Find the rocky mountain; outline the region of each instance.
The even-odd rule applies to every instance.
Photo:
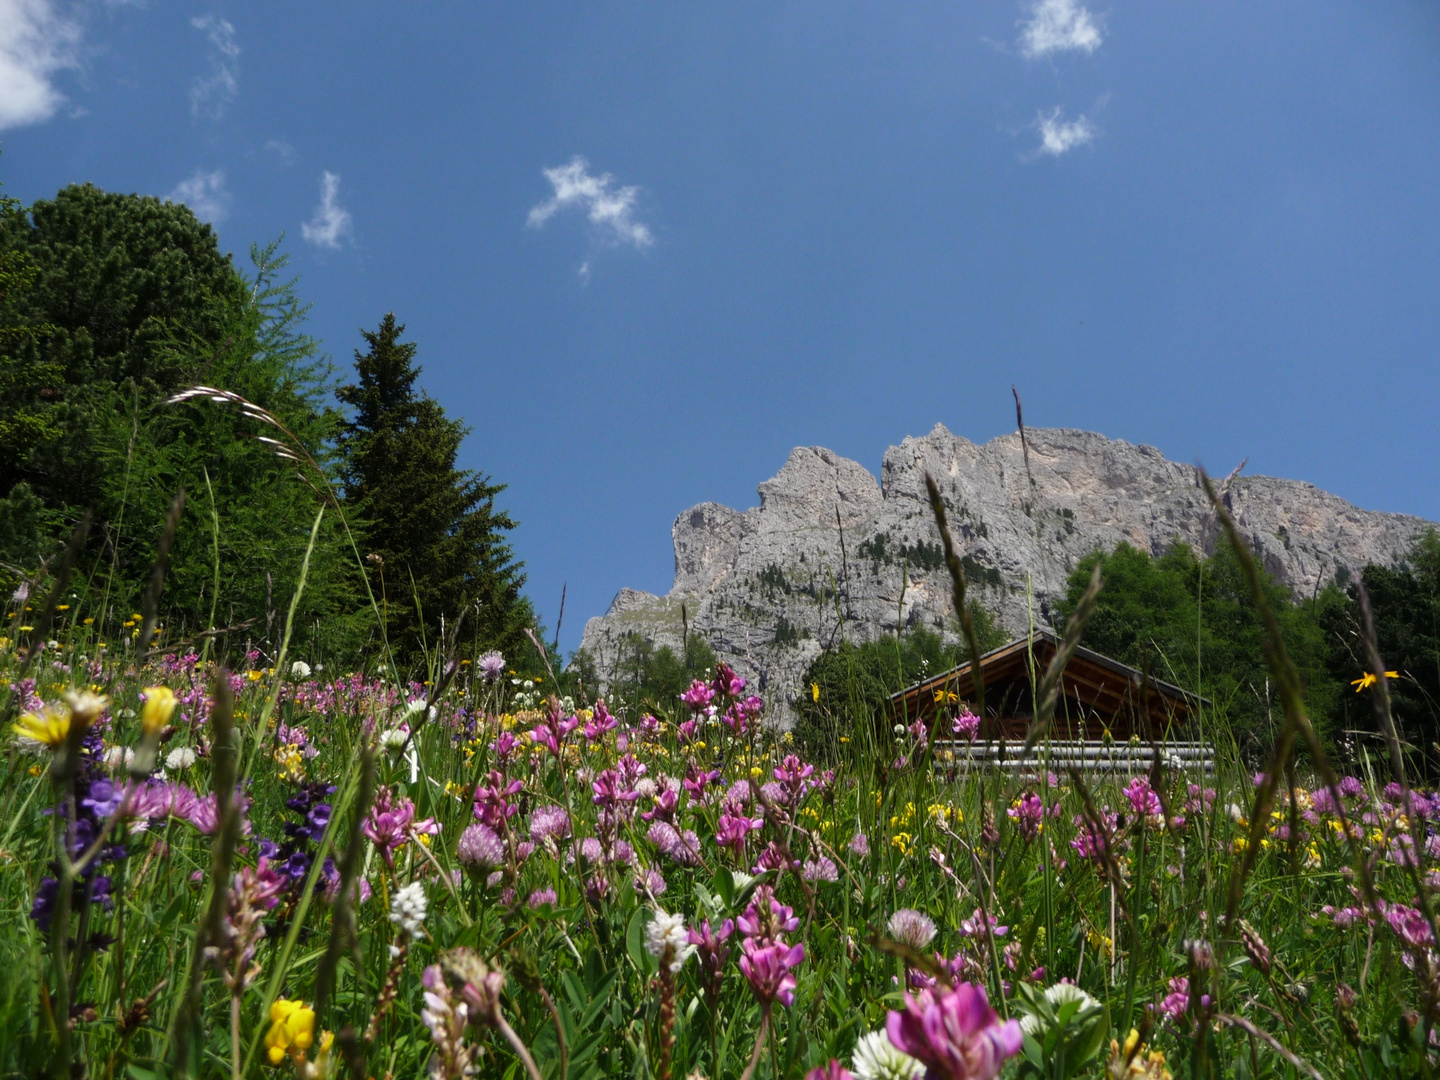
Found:
[[[864,466],[819,447],[796,448],[778,474],[758,487],[760,506],[743,511],[705,502],[679,514],[672,527],[676,569],[673,587],[665,597],[624,588],[604,616],[589,619],[581,641],[604,678],[635,633],[680,652],[684,632],[698,634],[763,692],[781,721],[811,660],[842,632],[848,640],[863,640],[922,624],[945,630],[954,623],[951,590],[923,480],[928,471],[941,487],[972,592],[1011,632],[1022,633],[1032,619],[1045,625],[1075,563],[1091,551],[1113,549],[1121,540],[1158,555],[1178,540],[1209,553],[1218,533],[1196,468],[1167,461],[1158,450],[1071,429],[1027,429],[1028,465],[1018,432],[978,445],[938,425],[922,438],[909,437],[885,453],[879,483]],[[1272,574],[1303,596],[1372,562],[1393,565],[1430,524],[1420,518],[1362,510],[1305,482],[1243,475],[1231,481],[1225,495],[1237,523]]]

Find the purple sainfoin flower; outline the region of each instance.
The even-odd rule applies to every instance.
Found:
[[[802,866],[801,875],[803,880],[814,883],[833,883],[839,881],[839,870],[834,861],[824,855],[816,859],[806,860]]]
[[[517,749],[518,741],[512,733],[507,731],[502,731],[496,739],[490,744],[490,748],[499,762],[504,763],[509,761]]]
[[[496,832],[484,824],[476,823],[466,828],[461,835],[457,845],[457,858],[463,865],[486,869],[491,869],[502,866],[505,860],[505,849],[504,842]]]
[[[973,742],[978,736],[981,724],[980,718],[967,708],[953,720],[952,729],[953,733],[968,741]]]
[[[530,732],[531,737],[534,742],[547,748],[553,756],[559,758],[562,754],[565,740],[580,724],[578,717],[564,718],[558,700],[552,697],[550,701],[544,721]]]
[[[571,835],[571,821],[567,809],[557,805],[547,805],[536,808],[530,818],[530,838],[538,845],[543,845],[548,839],[557,843]]]
[[[416,835],[422,833],[439,833],[440,827],[433,819],[416,820],[414,803],[404,795],[396,796],[388,785],[380,787],[362,828],[362,832],[380,852],[389,867],[393,869],[393,856],[395,851]]]
[[[603,700],[596,700],[592,717],[584,726],[583,733],[588,742],[595,742],[618,727],[618,721],[608,710]]]
[[[683,746],[695,740],[698,733],[698,721],[692,717],[680,723],[677,727],[677,737],[679,744]]]
[[[780,767],[773,770],[773,775],[789,795],[788,804],[797,805],[813,786],[809,779],[814,773],[814,766],[804,763],[794,754],[784,757]]]
[[[633,802],[639,798],[639,794],[626,784],[621,775],[616,769],[606,769],[599,774],[592,783],[592,802],[603,810],[619,810],[625,805]]]
[[[1143,817],[1154,817],[1162,814],[1162,805],[1158,795],[1152,788],[1147,777],[1135,777],[1125,789],[1124,793],[1135,815]]]
[[[711,685],[716,695],[731,698],[738,698],[744,691],[747,684],[745,679],[736,675],[729,665],[722,662],[717,665],[715,675]]]
[[[1422,912],[1412,907],[1400,904],[1384,904],[1382,912],[1389,926],[1409,949],[1430,948],[1434,943],[1434,936],[1431,927]]]
[[[654,800],[654,808],[641,814],[641,819],[649,822],[657,820],[673,823],[678,811],[678,795],[674,789],[666,787],[653,796]]]
[[[792,969],[804,960],[805,950],[803,943],[790,946],[781,941],[771,944],[762,944],[758,938],[748,937],[742,941],[739,966],[757,999],[766,1007],[777,1001],[788,1009],[793,1003],[796,984]]]
[[[1007,810],[1007,816],[1015,823],[1017,830],[1025,841],[1032,841],[1040,835],[1046,814],[1043,801],[1038,794],[1031,792],[1024,795]]]
[[[689,931],[688,942],[696,947],[696,954],[712,995],[717,995],[723,978],[724,966],[730,952],[727,940],[734,931],[734,921],[726,919],[717,930],[713,930],[708,918]]]
[[[736,925],[743,937],[756,939],[766,944],[781,940],[783,934],[792,932],[799,927],[799,920],[795,915],[793,909],[777,901],[772,886],[760,885],[756,889],[746,910],[736,919]]]
[[[1160,1002],[1151,1006],[1152,1010],[1169,1019],[1176,1019],[1184,1015],[1190,1006],[1190,984],[1187,976],[1179,976],[1169,979],[1166,996]],[[1210,995],[1202,995],[1200,1004],[1204,1007],[1210,1004]]]
[[[699,680],[693,680],[689,689],[680,695],[680,701],[690,710],[697,713],[703,711],[711,702],[714,696],[714,692],[710,686]]]
[[[973,940],[980,941],[985,939],[987,933],[996,937],[1004,937],[1008,932],[1008,926],[998,924],[998,920],[995,916],[987,914],[977,907],[971,917],[961,921],[960,930],[962,935]]]
[[[1113,831],[1118,823],[1118,815],[1102,811],[1100,816],[1104,827],[1100,828],[1093,824],[1083,815],[1076,815],[1073,821],[1079,832],[1071,841],[1071,846],[1081,857],[1101,861],[1111,846]]]
[[[929,945],[936,935],[935,923],[924,913],[912,908],[902,908],[892,914],[887,923],[887,933],[895,940],[909,946],[918,951]]]
[[[983,987],[969,983],[962,983],[939,997],[927,992],[916,998],[907,994],[903,1011],[891,1011],[887,1017],[886,1032],[895,1048],[925,1064],[927,1080],[994,1080],[1005,1062],[1021,1050],[1023,1035],[1019,1021],[1002,1021],[989,1004]]]
[[[519,806],[508,801],[523,790],[523,782],[516,780],[506,783],[503,776],[497,770],[488,774],[488,785],[477,785],[474,800],[474,815],[478,821],[498,832],[504,831],[510,818],[518,812]]]
[[[746,837],[749,832],[761,828],[764,823],[762,817],[750,818],[743,815],[734,815],[722,812],[719,820],[715,839],[718,846],[732,850],[738,858],[742,855]]]
[[[767,871],[782,871],[787,870],[798,873],[801,868],[800,862],[786,849],[776,841],[770,841],[761,851],[756,865],[753,869],[753,873],[758,874]]]

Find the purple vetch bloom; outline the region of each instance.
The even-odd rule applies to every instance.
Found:
[[[87,794],[81,799],[81,805],[93,812],[97,818],[104,819],[113,815],[123,803],[125,797],[119,787],[110,780],[101,778],[90,781]]]
[[[1430,948],[1434,943],[1434,937],[1430,924],[1419,910],[1402,904],[1385,904],[1382,911],[1388,924],[1408,949]]]
[[[743,851],[745,839],[749,832],[760,828],[764,825],[763,817],[750,818],[743,815],[734,815],[722,812],[718,824],[715,840],[718,846],[732,850],[738,858]]]
[[[793,1003],[796,980],[791,970],[804,960],[805,950],[803,943],[790,946],[781,941],[771,944],[762,944],[758,938],[749,937],[742,941],[739,965],[755,996],[765,1006],[777,1001],[788,1009]]]
[[[1154,1011],[1167,1019],[1176,1019],[1184,1015],[1190,1006],[1190,984],[1187,976],[1180,976],[1169,979],[1166,996],[1158,1004],[1150,1006]],[[1201,995],[1200,1005],[1204,1008],[1210,1004],[1210,995]]]
[[[491,1019],[479,1001],[472,1005],[471,1000],[482,995],[474,992],[469,1000],[464,994],[457,996],[445,982],[441,965],[435,964],[425,968],[422,977],[424,1006],[419,1015],[429,1030],[435,1049],[429,1063],[429,1075],[436,1080],[448,1080],[470,1076],[476,1071],[472,1060],[478,1053],[466,1044],[466,1029],[472,1020],[482,1025]],[[467,983],[466,990],[475,991],[474,987]],[[494,994],[498,1000],[498,984]]]
[[[694,946],[712,998],[718,995],[723,978],[724,967],[730,951],[727,941],[734,929],[733,920],[726,919],[717,929],[713,929],[708,919],[704,920],[689,931],[689,943]]]
[[[1005,1061],[1020,1051],[1023,1040],[1021,1025],[1015,1020],[1002,1021],[990,1005],[984,989],[971,983],[962,983],[940,996],[924,991],[918,998],[907,995],[903,1011],[891,1011],[887,1017],[886,1031],[894,1047],[926,1065],[926,1080],[992,1080],[997,1077]]]
[[[548,840],[560,841],[569,837],[571,830],[570,816],[565,808],[557,805],[538,806],[531,815],[530,828],[530,837],[538,845],[542,845]]]
[[[839,870],[834,861],[824,855],[816,859],[808,860],[803,863],[801,874],[803,880],[811,882],[818,882],[833,883],[839,881]]]
[[[732,668],[727,664],[722,662],[717,664],[712,686],[716,694],[726,697],[737,698],[744,692],[747,684],[745,679],[736,675]]]
[[[603,700],[596,700],[591,720],[584,725],[583,732],[584,736],[588,742],[595,742],[618,727],[618,721],[608,710]]]
[[[433,834],[440,832],[440,826],[432,819],[415,820],[415,808],[410,799],[402,795],[396,796],[389,786],[381,786],[378,791],[362,828],[362,832],[380,852],[387,864],[393,869],[393,853],[415,836],[422,833]]]
[[[469,826],[462,833],[457,845],[457,858],[463,865],[486,869],[503,866],[505,859],[505,848],[502,840],[497,833],[486,825],[477,823]]]
[[[887,923],[887,932],[892,938],[917,950],[923,950],[934,938],[936,934],[935,924],[928,916],[917,910],[909,908],[903,908],[893,913]]]
[[[639,795],[631,786],[627,785],[616,769],[606,769],[599,774],[592,783],[593,796],[591,802],[605,810],[615,810],[638,799]]]
[[[477,820],[498,832],[505,828],[506,822],[518,812],[518,805],[508,801],[523,790],[523,783],[517,779],[507,784],[502,774],[492,770],[488,775],[486,785],[477,785],[474,800],[474,815]]]

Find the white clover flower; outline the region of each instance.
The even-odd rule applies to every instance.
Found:
[[[1099,1002],[1092,996],[1072,983],[1060,982],[1048,987],[1043,993],[1044,1000],[1051,1005],[1057,1014],[1067,1004],[1074,1001],[1077,1005],[1075,1015],[1087,1013],[1091,1009],[1099,1009]],[[1021,1027],[1026,1034],[1037,1035],[1043,1030],[1046,1024],[1046,1019],[1037,1013],[1025,1013],[1021,1018]]]
[[[428,908],[427,900],[422,883],[416,881],[398,891],[392,899],[391,906],[390,921],[398,926],[409,937],[417,937],[421,932]]]
[[[165,759],[166,769],[173,771],[182,771],[193,766],[197,759],[197,753],[193,747],[180,747],[170,752]]]
[[[863,1036],[857,1041],[852,1057],[852,1070],[855,1080],[917,1080],[925,1071],[924,1064],[894,1047],[884,1029]]]
[[[304,661],[296,660],[291,664],[291,674],[292,678],[301,680],[309,678],[312,672],[311,666]]]
[[[663,909],[656,908],[653,919],[646,928],[646,948],[649,953],[664,962],[669,957],[669,970],[673,973],[678,973],[686,961],[695,951],[695,946],[689,943],[683,915],[666,913]]]
[[[116,769],[128,766],[134,759],[134,749],[117,745],[108,747],[105,751],[103,761],[107,768]]]

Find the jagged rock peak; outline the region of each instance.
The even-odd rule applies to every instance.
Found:
[[[861,465],[821,447],[796,447],[776,476],[758,485],[759,505],[741,512],[710,501],[679,514],[672,527],[676,579],[667,597],[622,589],[606,616],[589,619],[581,642],[605,677],[623,653],[627,635],[640,634],[656,645],[681,646],[683,602],[690,629],[765,690],[782,719],[811,659],[840,635],[857,641],[923,624],[947,631],[953,607],[923,478],[928,473],[938,482],[973,592],[1016,634],[1034,619],[1048,623],[1052,605],[1080,557],[1124,542],[1157,555],[1179,540],[1207,553],[1214,548],[1215,523],[1196,468],[1168,461],[1158,449],[1074,429],[1029,429],[976,444],[938,424],[925,436],[906,438],[884,454],[879,481]],[[1238,525],[1272,574],[1302,595],[1368,564],[1399,562],[1428,523],[1419,518],[1362,510],[1307,483],[1256,476],[1232,480],[1224,496]]]

